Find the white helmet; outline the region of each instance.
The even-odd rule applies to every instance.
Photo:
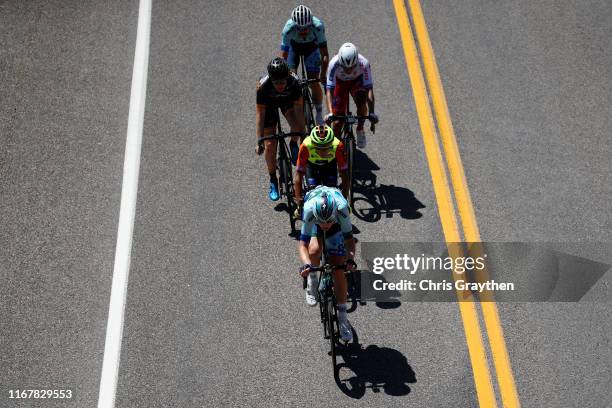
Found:
[[[299,28],[303,28],[312,25],[312,16],[311,12],[309,8],[303,5],[298,5],[293,11],[291,17],[293,21]]]
[[[340,48],[338,52],[338,58],[340,65],[346,68],[350,68],[356,65],[358,61],[358,51],[355,45],[351,43],[344,43]]]

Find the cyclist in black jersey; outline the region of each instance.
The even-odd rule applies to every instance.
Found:
[[[303,100],[296,76],[289,73],[288,65],[284,59],[277,57],[270,62],[267,69],[268,74],[260,79],[257,90],[256,115],[256,127],[257,145],[256,152],[259,156],[265,151],[265,158],[270,178],[270,184],[269,197],[272,201],[276,201],[280,198],[278,190],[278,181],[276,169],[277,140],[266,140],[264,144],[260,139],[266,136],[275,135],[280,118],[278,112],[279,108],[289,124],[292,132],[303,132],[305,125],[303,111]],[[290,146],[293,165],[297,161],[299,137],[292,137]]]

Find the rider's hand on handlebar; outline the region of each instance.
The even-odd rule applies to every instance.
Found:
[[[331,121],[331,117],[334,115],[332,113],[328,113],[324,116],[324,120],[328,125]]]
[[[310,264],[306,264],[301,267],[300,266],[299,273],[301,277],[305,278],[309,275],[311,266]]]
[[[265,150],[264,146],[263,141],[258,141],[256,148],[256,153],[257,155],[261,155],[264,151]]]
[[[349,271],[354,271],[357,269],[357,265],[355,261],[352,259],[348,259],[346,262],[346,270]]]

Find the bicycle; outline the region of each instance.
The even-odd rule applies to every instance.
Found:
[[[347,277],[347,286],[350,292],[354,285],[352,273],[347,271],[345,263],[341,265],[332,265],[327,262],[325,248],[325,234],[324,232],[321,263],[322,267],[310,266],[310,272],[320,272],[318,289],[319,297],[319,306],[321,322],[323,327],[323,337],[330,340],[330,354],[332,358],[332,367],[335,374],[335,369],[337,365],[337,354],[336,345],[339,344],[340,337],[336,298],[334,292],[334,280],[333,273],[335,270],[342,269]],[[307,288],[307,278],[303,277],[303,289]]]
[[[303,95],[304,116],[307,132],[308,135],[317,124],[313,115],[313,107],[312,96],[310,88],[310,84],[320,82],[320,79],[308,79],[305,68],[305,63],[304,56],[300,55],[301,76],[298,80],[299,85],[301,89],[302,97]]]
[[[278,140],[278,150],[277,166],[279,177],[279,194],[286,197],[291,227],[291,234],[295,234],[297,230],[295,226],[297,219],[295,215],[297,204],[294,199],[294,191],[292,167],[289,149],[285,140],[287,137],[304,136],[304,132],[292,132],[286,133],[282,132],[281,126],[279,120],[278,129],[278,133],[274,135],[264,137],[260,139],[262,142],[266,140]]]
[[[354,202],[354,188],[355,184],[354,177],[354,159],[356,147],[356,139],[353,131],[353,127],[360,119],[372,121],[371,115],[361,116],[352,115],[347,106],[347,115],[331,115],[328,120],[331,121],[339,120],[343,121],[340,138],[344,144],[345,153],[348,165],[348,182],[349,190],[347,199],[348,199],[350,207],[353,208]],[[370,129],[374,133],[376,124],[372,123]]]

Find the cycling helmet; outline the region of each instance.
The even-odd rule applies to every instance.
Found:
[[[313,208],[313,214],[318,224],[319,223],[325,223],[334,222],[336,215],[336,209],[337,205],[334,199],[331,195],[324,191],[320,196],[316,198],[315,204]]]
[[[289,69],[286,61],[283,58],[277,57],[272,59],[268,65],[267,70],[269,76],[271,80],[277,80],[286,79],[289,74]]]
[[[311,12],[309,8],[303,5],[299,5],[293,10],[291,18],[294,23],[300,28],[304,28],[310,26],[312,23],[312,16]]]
[[[356,65],[358,61],[358,51],[355,45],[351,43],[344,43],[340,48],[338,52],[338,60],[341,66],[345,68],[350,68]]]
[[[321,125],[313,128],[310,134],[311,139],[314,144],[318,146],[323,146],[330,145],[334,139],[334,135],[333,131],[330,126],[325,125]]]

